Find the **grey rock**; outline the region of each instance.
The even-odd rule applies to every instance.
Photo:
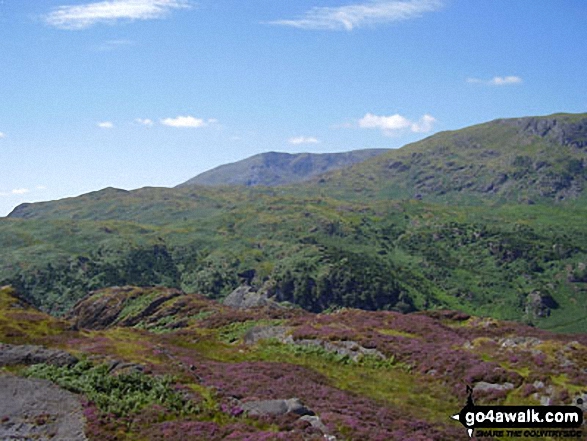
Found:
[[[64,351],[45,348],[41,346],[31,345],[13,345],[0,343],[0,366],[21,365],[31,365],[45,363],[57,366],[69,366],[76,363],[79,359]]]
[[[497,341],[499,345],[504,348],[519,348],[528,349],[538,345],[543,341],[535,337],[513,337],[511,338],[504,338]]]
[[[490,383],[482,381],[479,382],[474,385],[473,390],[476,391],[487,391],[498,390],[500,391],[505,390],[509,390],[514,388],[514,384],[507,382],[502,384]]]
[[[281,307],[278,303],[270,299],[266,292],[256,291],[251,287],[245,285],[237,288],[224,299],[223,303],[224,305],[240,309],[246,309],[258,307],[263,307],[267,306],[276,308]]]
[[[253,416],[278,415],[283,415],[289,413],[293,413],[299,415],[314,415],[314,412],[303,405],[299,399],[295,398],[289,399],[263,400],[250,401],[239,404],[243,411]]]
[[[319,346],[327,351],[336,353],[337,355],[347,356],[356,362],[366,355],[374,356],[383,360],[386,358],[385,355],[376,349],[366,348],[351,340],[337,341],[326,341],[318,339],[304,339],[302,340],[296,340],[295,344],[303,346]]]
[[[318,416],[314,415],[305,415],[300,418],[300,420],[308,422],[311,426],[322,432],[324,434],[328,434],[328,429]]]
[[[293,343],[294,341],[292,337],[287,333],[290,331],[290,327],[281,326],[256,326],[251,329],[245,333],[243,340],[245,344],[254,344],[261,340],[272,339],[276,339],[283,343]]]
[[[72,441],[87,441],[84,431],[84,419],[81,405],[76,395],[62,389],[46,380],[28,379],[11,376],[0,376],[0,414],[3,418],[0,424],[0,440],[33,440]]]
[[[533,386],[537,389],[541,389],[545,387],[545,386],[544,382],[537,380],[533,383]]]

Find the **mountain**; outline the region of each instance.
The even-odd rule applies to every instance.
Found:
[[[86,439],[79,435],[66,437],[61,430],[82,430],[89,440],[262,440],[315,441],[327,439],[350,440],[446,440],[467,439],[465,427],[450,418],[467,404],[467,386],[471,386],[475,405],[577,405],[585,409],[587,339],[586,335],[560,335],[519,324],[443,310],[408,314],[386,311],[343,310],[332,313],[313,314],[296,308],[256,308],[243,310],[228,307],[199,295],[161,287],[120,286],[91,292],[73,307],[65,319],[57,319],[41,312],[19,298],[19,292],[8,286],[0,287],[0,403],[3,417],[0,426],[0,439],[57,438]],[[14,394],[26,386],[28,393]],[[64,404],[44,406],[45,402]]]
[[[315,178],[311,183],[305,184],[311,194],[317,184],[324,193],[338,197],[387,199],[414,198],[447,203],[475,203],[496,202],[534,203],[540,201],[552,201],[573,200],[584,196],[587,178],[587,114],[556,114],[551,116],[502,119],[458,130],[439,133],[423,140],[385,153],[377,158]]]
[[[219,299],[245,286],[257,296],[297,305],[316,313],[344,307],[404,312],[451,309],[471,314],[518,321],[561,332],[587,332],[587,243],[585,185],[586,116],[559,114],[543,117],[499,120],[459,130],[436,134],[424,140],[294,186],[268,187],[185,186],[178,188],[146,188],[130,191],[108,189],[58,201],[21,205],[0,223],[0,284],[15,286],[34,306],[61,315],[90,291],[123,285],[162,286]]]
[[[262,153],[237,162],[220,166],[205,172],[179,185],[178,187],[197,185],[216,186],[220,185],[271,186],[290,184],[300,182],[320,174],[349,166],[380,155],[386,151],[385,149],[367,149],[340,153],[330,153],[320,154],[306,153],[294,154],[274,152]]]

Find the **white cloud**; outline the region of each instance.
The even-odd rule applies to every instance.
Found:
[[[390,136],[399,133],[404,130],[408,130],[415,133],[425,133],[431,131],[436,120],[435,118],[428,114],[426,114],[417,121],[412,121],[405,117],[399,114],[396,114],[388,116],[380,116],[368,113],[358,121],[360,128],[375,129],[380,129],[385,135]]]
[[[5,138],[6,136],[6,134],[2,132],[0,132],[0,139]]]
[[[444,3],[440,0],[372,0],[367,2],[335,7],[314,7],[306,12],[304,16],[298,19],[278,20],[269,23],[273,24],[294,27],[302,29],[323,30],[343,30],[350,31],[356,28],[383,23],[387,23],[401,21],[419,17],[425,13],[435,11],[441,8]]]
[[[179,116],[175,118],[168,118],[161,120],[162,124],[167,126],[179,128],[198,128],[207,126],[207,123],[202,119],[191,116]]]
[[[389,116],[379,116],[369,113],[367,113],[363,118],[359,120],[359,127],[364,128],[379,128],[383,130],[387,130],[391,131],[396,130],[400,130],[409,127],[411,123],[408,119],[398,114],[393,115]]]
[[[136,117],[135,122],[138,124],[150,127],[154,125],[154,123],[151,119],[145,118],[147,119],[137,118]]]
[[[47,188],[48,187],[41,185],[39,185],[35,187],[38,190],[46,190]]]
[[[31,190],[24,188],[19,188],[17,189],[13,189],[11,192],[11,194],[18,195],[20,195],[31,192],[29,191]]]
[[[78,5],[59,6],[44,17],[45,22],[50,25],[61,29],[74,30],[85,29],[99,23],[113,24],[119,20],[128,20],[126,21],[157,19],[167,16],[171,10],[190,8],[189,0],[109,0]]]
[[[307,137],[302,136],[298,137],[294,137],[289,139],[288,141],[289,143],[294,145],[307,144],[315,144],[320,143],[318,139],[314,137]]]
[[[522,78],[515,76],[507,76],[503,77],[499,76],[496,76],[489,80],[484,80],[476,78],[467,78],[467,83],[478,84],[482,84],[492,86],[503,86],[508,85],[519,84],[523,82]]]
[[[103,122],[96,123],[99,128],[106,129],[112,129],[114,126],[113,122],[105,121]]]
[[[429,114],[425,114],[419,121],[411,124],[410,128],[412,132],[419,133],[425,133],[429,132],[433,129],[433,125],[437,120]]]

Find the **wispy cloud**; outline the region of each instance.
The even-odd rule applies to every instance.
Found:
[[[164,18],[174,9],[185,9],[191,7],[189,0],[110,0],[77,5],[58,6],[43,18],[46,23],[59,29],[74,30],[85,29],[99,23],[113,24],[121,20],[131,21],[138,20],[146,20]]]
[[[191,116],[179,116],[175,118],[166,118],[160,121],[162,124],[168,126],[178,128],[199,128],[204,127],[208,125],[208,123],[202,119]]]
[[[137,118],[133,121],[138,124],[150,127],[151,126],[155,125],[154,124],[153,120],[146,118],[147,119]]]
[[[15,188],[10,191],[0,192],[0,196],[2,197],[17,196],[21,196],[28,193],[31,193],[31,190],[27,188]],[[47,189],[48,188],[42,185],[37,185],[35,188],[36,191],[43,191]]]
[[[441,8],[444,3],[440,0],[374,0],[366,2],[336,7],[314,7],[306,12],[302,17],[295,19],[287,19],[271,21],[270,24],[288,26],[302,29],[319,30],[343,30],[350,31],[356,28],[413,19],[421,16],[425,13],[435,11]]]
[[[368,113],[358,121],[359,127],[369,129],[380,129],[386,136],[392,136],[402,132],[403,131],[410,131],[414,133],[425,133],[431,131],[436,120],[433,116],[426,114],[417,121],[413,121],[399,114],[396,114],[388,116],[380,116]]]
[[[105,121],[103,122],[96,123],[99,128],[106,129],[112,129],[114,126],[113,122]]]
[[[6,134],[2,132],[0,132],[0,139],[5,138],[6,136]]]
[[[522,78],[518,76],[507,76],[503,77],[499,76],[496,76],[489,80],[484,80],[476,78],[467,78],[467,83],[478,84],[482,84],[492,86],[502,86],[519,84],[523,82]]]
[[[24,188],[20,188],[16,189],[13,189],[11,193],[16,195],[20,195],[31,192],[29,191],[31,190]]]
[[[310,144],[316,144],[320,142],[317,138],[313,137],[307,137],[301,136],[299,137],[294,137],[289,139],[288,142],[293,145]]]
[[[112,40],[104,41],[101,45],[96,46],[95,50],[102,52],[110,52],[121,48],[133,46],[135,42],[131,40],[119,39],[121,40]]]

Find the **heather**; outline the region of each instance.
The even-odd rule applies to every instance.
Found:
[[[129,286],[99,291],[88,296],[69,313],[67,320],[58,321],[18,300],[14,290],[2,289],[2,316],[11,318],[11,322],[0,322],[4,342],[23,343],[29,330],[32,342],[66,350],[83,359],[75,365],[58,367],[49,365],[9,368],[15,374],[46,378],[84,397],[87,434],[91,440],[156,439],[189,439],[290,440],[323,439],[323,431],[342,440],[387,439],[441,440],[461,438],[462,427],[447,417],[466,403],[466,385],[490,384],[474,392],[478,404],[536,404],[546,400],[553,404],[571,404],[584,393],[587,341],[583,335],[556,334],[514,322],[507,322],[446,310],[417,313],[347,309],[317,314],[297,309],[260,308],[245,310],[231,308],[197,295],[161,288]],[[242,410],[246,402],[298,398],[324,425],[320,430],[294,414],[251,416]],[[5,329],[20,328],[22,333],[11,336]],[[36,318],[28,328],[20,318]],[[35,323],[45,323],[43,333]],[[164,312],[173,311],[163,323]]]

